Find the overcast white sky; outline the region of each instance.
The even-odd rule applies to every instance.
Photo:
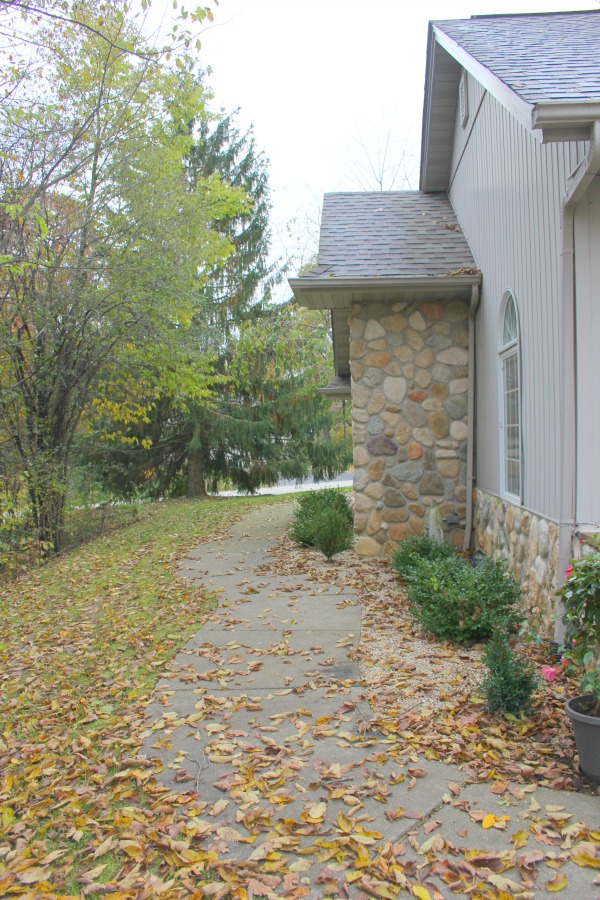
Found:
[[[228,110],[240,107],[240,123],[253,124],[257,142],[270,159],[274,240],[290,250],[295,242],[316,240],[319,203],[324,191],[361,189],[365,184],[367,155],[376,166],[390,135],[389,161],[395,169],[406,151],[408,166],[400,168],[394,189],[404,189],[403,174],[414,174],[410,187],[418,188],[418,166],[428,20],[468,17],[474,14],[598,9],[598,2],[538,0],[408,0],[219,0],[213,25],[201,35],[203,63],[213,69],[210,81],[215,93],[215,104]],[[295,222],[291,238],[286,233],[289,222]]]

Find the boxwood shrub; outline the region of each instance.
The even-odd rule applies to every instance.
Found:
[[[489,639],[501,620],[508,631],[514,630],[522,618],[517,606],[520,596],[520,587],[516,580],[506,573],[502,565],[488,558],[475,568],[462,558],[455,555],[444,558],[421,559],[413,568],[408,587],[408,600],[411,613],[423,628],[439,639],[461,644],[467,644]]]
[[[400,541],[392,559],[392,565],[403,581],[410,581],[420,563],[426,561],[442,560],[456,557],[456,551],[451,545],[439,542],[426,535],[410,535]]]

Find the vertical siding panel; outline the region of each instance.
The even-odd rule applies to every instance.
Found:
[[[578,404],[577,413],[578,436],[577,443],[577,501],[578,523],[588,530],[597,531],[600,524],[600,472],[597,461],[600,444],[600,421],[597,414],[598,406],[597,392],[598,348],[600,344],[600,258],[598,251],[600,244],[600,179],[596,178],[587,195],[580,201],[575,212],[575,225],[577,297],[576,304]]]
[[[468,135],[456,122],[450,197],[483,275],[481,302],[477,324],[477,481],[481,489],[500,494],[500,444],[498,398],[498,325],[502,298],[507,287],[513,287],[519,308],[522,338],[523,382],[524,506],[551,519],[558,517],[559,471],[559,322],[561,254],[561,204],[568,176],[588,149],[585,143],[542,145],[517,122],[492,96],[486,94]],[[470,88],[470,99],[478,95]]]

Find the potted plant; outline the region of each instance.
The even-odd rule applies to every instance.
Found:
[[[569,673],[580,672],[582,694],[568,701],[566,711],[572,722],[582,772],[595,781],[600,781],[600,545],[596,542],[594,551],[574,562],[566,569],[567,580],[557,593],[561,597],[564,607],[563,620],[566,630],[562,652]]]

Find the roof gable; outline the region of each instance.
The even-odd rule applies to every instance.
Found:
[[[600,10],[585,12],[474,17],[467,20],[436,21],[431,24],[450,38],[530,105],[551,101],[569,101],[600,100]]]
[[[447,191],[458,84],[463,68],[475,78],[528,129],[545,141],[588,139],[593,122],[600,117],[600,10],[587,12],[483,16],[468,19],[431,22],[429,27],[421,160],[421,189],[425,191]]]

